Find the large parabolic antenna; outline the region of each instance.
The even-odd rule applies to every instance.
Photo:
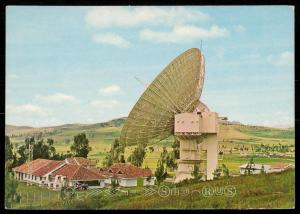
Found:
[[[192,112],[195,108],[200,97],[202,90],[205,70],[204,67],[204,58],[199,49],[192,48],[180,55],[171,62],[154,80],[147,88],[137,102],[131,111],[121,131],[121,141],[126,143],[126,145],[134,145],[140,143],[148,143],[152,141],[157,141],[165,139],[174,133],[174,116],[179,113],[186,112]]]
[[[213,175],[213,171],[217,165],[217,143],[216,136],[218,131],[217,122],[217,113],[210,112],[206,105],[199,101],[204,81],[205,65],[204,57],[200,50],[196,48],[192,48],[177,57],[161,72],[147,88],[137,102],[131,111],[122,129],[120,140],[128,145],[136,145],[140,143],[144,144],[155,143],[168,137],[173,134],[180,142],[180,159],[175,181],[180,181],[191,177],[191,173],[195,165],[199,165],[202,170],[208,179],[212,179]]]

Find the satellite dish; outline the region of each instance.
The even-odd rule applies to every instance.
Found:
[[[164,139],[173,134],[180,142],[180,158],[178,165],[175,182],[179,182],[194,177],[191,175],[196,164],[205,175],[207,180],[213,179],[213,173],[217,166],[218,158],[218,145],[217,141],[218,125],[218,114],[214,112],[210,112],[209,108],[199,100],[202,92],[205,70],[205,62],[204,57],[200,50],[196,48],[192,48],[175,58],[154,80],[147,88],[137,102],[131,111],[121,131],[120,141],[127,145],[131,145],[155,143]]]
[[[175,58],[154,80],[147,88],[137,102],[131,111],[122,129],[120,140],[128,145],[134,145],[140,143],[147,143],[153,140],[157,142],[170,136],[174,131],[174,115],[183,112],[192,112],[195,108],[200,97],[202,90],[205,70],[204,67],[205,62],[204,57],[198,48],[192,48]]]

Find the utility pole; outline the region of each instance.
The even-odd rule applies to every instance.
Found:
[[[32,168],[32,164],[31,162],[33,159],[33,141],[32,143],[30,139],[29,141],[28,147],[29,159],[28,157],[29,168],[29,172],[31,173]],[[33,179],[32,174],[30,174],[30,180]]]

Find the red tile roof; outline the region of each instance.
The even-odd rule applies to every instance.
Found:
[[[93,170],[86,168],[80,165],[70,164],[66,164],[66,165],[59,169],[55,171],[52,175],[55,176],[57,175],[66,176],[68,180],[83,180],[81,181],[96,180],[104,179],[106,178],[102,175]]]
[[[285,168],[291,165],[288,163],[287,163],[278,162],[276,163],[271,164],[271,167],[274,168]]]
[[[64,164],[64,161],[60,161],[43,159],[36,159],[32,161],[31,162],[25,163],[21,165],[14,168],[12,169],[15,171],[21,172],[23,173],[32,174],[38,176],[42,176],[50,172],[61,165]]]
[[[64,161],[61,161],[53,160],[46,165],[38,169],[34,172],[35,175],[40,176],[41,176],[50,172],[54,170],[60,166],[62,166],[64,163]]]
[[[67,158],[66,161],[67,163],[77,165],[85,165],[83,166],[92,165],[96,165],[95,161],[93,161],[83,157],[75,157],[71,158]]]
[[[122,178],[134,178],[147,177],[152,176],[152,173],[150,169],[149,168],[145,169],[137,167],[133,165],[124,163],[116,163],[110,167],[100,168],[97,169],[99,173],[100,173],[106,176]]]

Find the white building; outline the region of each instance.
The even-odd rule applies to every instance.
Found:
[[[243,175],[248,173],[249,170],[251,174],[258,174],[262,173],[262,171],[263,169],[265,173],[268,173],[270,169],[271,166],[270,165],[258,164],[244,164],[240,166],[240,174],[244,174]]]
[[[286,163],[282,163],[278,162],[280,163],[275,163],[271,164],[270,172],[280,172],[284,171],[288,169],[290,169],[294,167],[292,164]]]
[[[14,175],[17,180],[29,183],[36,184],[40,186],[45,186],[49,188],[55,189],[59,189],[65,184],[72,186],[76,183],[85,183],[90,184],[90,186],[104,187],[104,182],[105,178],[98,173],[92,170],[96,166],[87,159],[80,157],[74,158],[69,158],[64,161],[51,160],[43,159],[36,159],[32,161],[13,168]]]
[[[17,180],[24,181],[24,182],[37,184],[40,186],[48,186],[48,184],[51,180],[51,173],[58,169],[62,167],[67,164],[63,161],[61,161],[42,159],[35,159],[35,160],[23,164],[14,168],[13,169],[14,175]]]
[[[152,173],[150,169],[145,169],[134,166],[130,164],[120,163],[116,163],[110,167],[104,168],[100,168],[99,167],[98,172],[106,177],[105,182],[107,184],[111,184],[112,179],[113,179],[117,180],[119,185],[123,187],[140,186],[145,186],[154,185],[155,181],[155,177],[152,176]]]
[[[103,188],[105,185],[105,177],[102,175],[88,168],[84,167],[80,165],[68,164],[65,165],[51,174],[52,179],[53,178],[52,182],[49,182],[49,186],[52,188],[56,188],[60,189],[61,187],[65,185],[70,186],[75,186],[75,184],[82,183],[86,184],[90,187],[94,187]]]
[[[288,163],[284,163],[278,162],[279,163],[265,164],[254,164],[250,165],[248,164],[244,164],[240,166],[240,174],[247,174],[247,173],[250,169],[251,173],[252,174],[259,174],[262,172],[262,168],[263,168],[265,173],[268,173],[281,172],[294,167],[293,165]]]

